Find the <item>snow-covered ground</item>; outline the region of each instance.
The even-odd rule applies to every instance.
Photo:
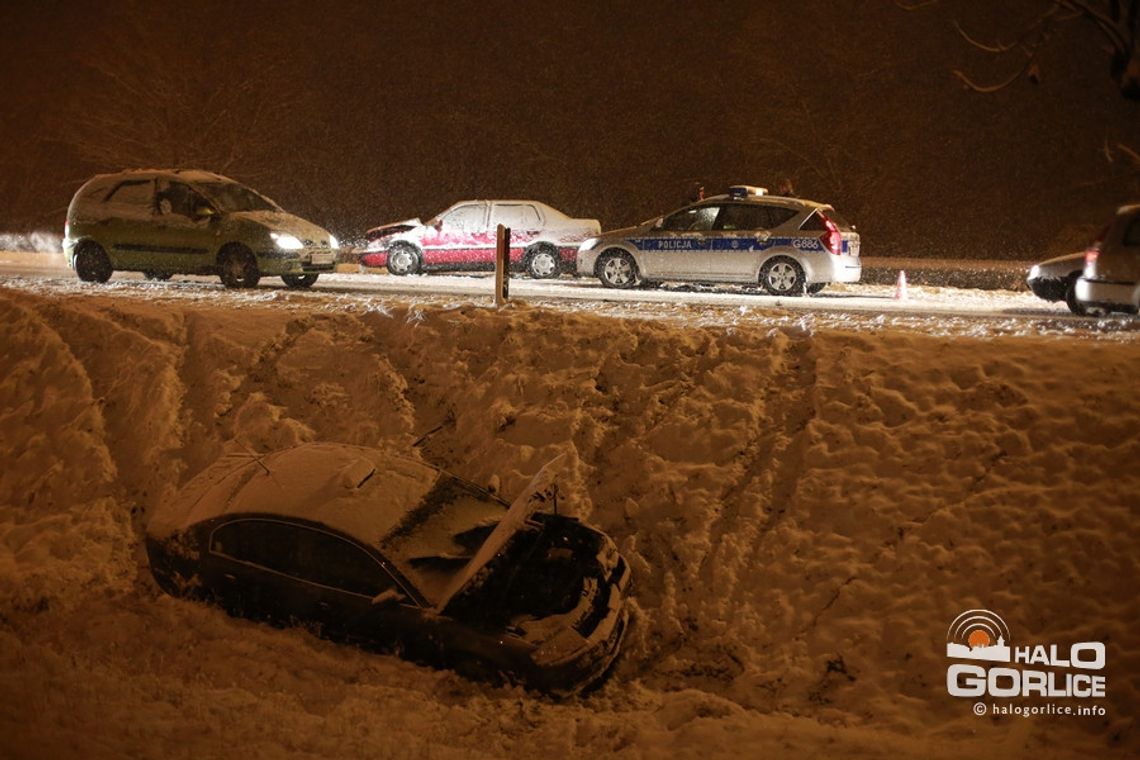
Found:
[[[512,283],[519,300],[498,311],[490,306],[490,283],[476,278],[407,278],[346,274],[323,278],[311,293],[268,286],[228,292],[212,281],[78,283],[68,272],[0,278],[0,457],[0,755],[7,757],[507,757],[562,756],[1135,757],[1140,751],[1136,720],[1140,684],[1136,544],[1140,531],[1140,399],[1135,386],[1140,336],[1135,318],[1078,319],[1025,293],[913,289],[903,305],[887,289],[859,286],[792,303],[741,292],[638,291],[636,302],[578,283]],[[228,448],[266,450],[315,439],[410,450],[419,439],[418,455],[480,483],[496,479],[513,494],[544,461],[566,453],[566,504],[616,539],[635,571],[636,623],[613,678],[596,694],[564,704],[321,641],[302,631],[273,629],[162,595],[151,581],[139,540],[150,510]],[[991,608],[1009,622],[1014,643],[1104,641],[1108,647],[1106,715],[1084,717],[975,717],[972,702],[946,695],[946,628],[961,610]],[[436,292],[407,293],[420,280]]]

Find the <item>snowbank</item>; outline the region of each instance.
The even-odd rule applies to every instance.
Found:
[[[881,322],[839,325],[759,311],[725,325],[681,317],[647,320],[515,305],[507,309],[351,300],[271,291],[194,300],[168,296],[175,288],[139,285],[122,290],[0,288],[0,456],[0,754],[11,757],[95,757],[247,754],[260,757],[740,756],[1030,756],[1134,756],[1140,749],[1135,723],[1140,676],[1140,603],[1135,596],[1140,403],[1133,387],[1140,346],[1134,330],[1102,340],[1027,333],[946,336]],[[568,454],[564,504],[614,536],[633,566],[638,620],[613,679],[591,697],[560,704],[317,640],[300,630],[279,631],[159,594],[149,577],[139,539],[148,511],[225,450],[267,450],[310,439],[418,450],[425,459],[511,495],[552,456]],[[1000,612],[1020,642],[1098,640],[1108,642],[1107,716],[1067,719],[977,717],[944,689],[946,627],[960,611],[981,606]]]

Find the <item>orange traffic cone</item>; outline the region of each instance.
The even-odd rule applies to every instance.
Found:
[[[905,271],[901,270],[898,275],[894,297],[895,300],[908,300],[907,283]]]

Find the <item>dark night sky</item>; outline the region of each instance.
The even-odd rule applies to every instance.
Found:
[[[194,3],[110,2],[100,5],[47,0],[0,10],[6,40],[0,78],[6,100],[0,147],[0,197],[8,230],[60,227],[70,194],[89,174],[131,166],[191,166],[213,169],[255,186],[287,207],[351,239],[369,226],[409,216],[428,216],[466,197],[534,197],[578,215],[599,217],[606,228],[624,225],[676,207],[693,178],[714,190],[732,182],[770,183],[791,174],[803,196],[831,202],[861,227],[869,254],[1031,258],[1077,246],[1116,204],[1140,195],[1140,177],[1122,156],[1109,164],[1103,146],[1123,142],[1140,151],[1140,105],[1118,96],[1097,36],[1080,23],[1067,25],[1042,59],[1043,83],[1021,82],[993,96],[967,92],[949,73],[955,66],[992,79],[1010,69],[967,47],[952,29],[955,17],[982,36],[1008,36],[1041,0],[999,3],[947,0],[919,13],[861,0],[555,3],[521,2]]]

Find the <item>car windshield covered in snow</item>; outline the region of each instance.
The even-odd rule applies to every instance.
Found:
[[[210,198],[221,212],[225,213],[259,211],[279,211],[280,209],[276,204],[248,187],[237,183],[222,183],[201,183],[197,186]]]
[[[484,491],[466,482],[447,475],[441,475],[417,506],[406,514],[403,519],[381,543],[381,551],[398,566],[429,602],[435,605],[441,603],[449,583],[467,564],[505,514],[505,507]]]

